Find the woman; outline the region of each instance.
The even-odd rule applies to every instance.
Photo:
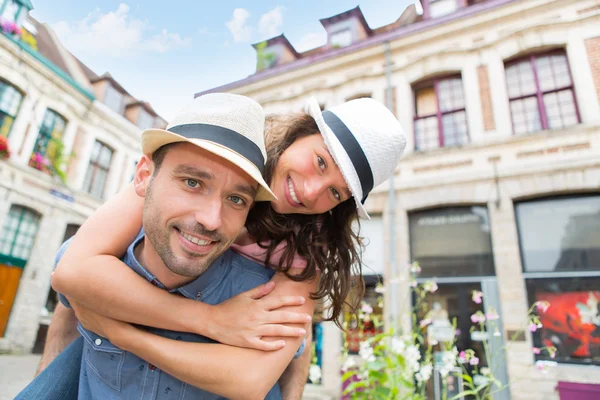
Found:
[[[292,293],[315,299],[330,298],[332,307],[328,319],[338,322],[351,287],[352,274],[360,276],[360,241],[351,224],[359,217],[369,218],[363,205],[370,191],[392,175],[406,142],[398,121],[383,105],[371,99],[354,100],[322,113],[316,101],[312,98],[307,105],[307,114],[278,120],[266,128],[267,160],[264,177],[279,200],[271,203],[256,203],[247,221],[247,233],[239,238],[233,249],[276,270],[274,295]],[[258,326],[224,317],[211,332],[203,326],[193,326],[193,321],[203,318],[182,318],[168,310],[205,310],[210,306],[178,298],[148,284],[118,260],[141,229],[142,200],[130,188],[109,202],[83,225],[60,262],[53,284],[58,291],[68,296],[71,301],[113,318],[150,326],[197,333],[228,344],[274,351],[282,346],[281,341],[263,340],[267,336],[292,336],[300,331],[281,326],[275,331],[266,329],[274,323],[286,322],[279,315]],[[82,320],[107,337],[111,335],[110,330],[119,330],[130,339],[143,333],[102,317]],[[202,386],[184,371],[177,371],[177,365],[162,366],[159,361],[156,365],[178,378],[195,386]],[[139,349],[133,353],[144,359],[155,357]],[[161,348],[168,348],[167,339],[155,337]],[[127,287],[129,292],[119,291],[117,287]],[[167,350],[162,359],[170,357]]]

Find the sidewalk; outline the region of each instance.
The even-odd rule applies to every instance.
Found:
[[[40,359],[40,355],[27,355],[23,356],[5,355],[0,355],[0,400],[12,400],[32,379]]]

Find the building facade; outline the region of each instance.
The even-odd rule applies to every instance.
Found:
[[[500,398],[525,399],[559,399],[572,383],[582,390],[593,390],[588,384],[600,382],[600,157],[600,6],[596,0],[424,0],[410,7],[392,24],[372,30],[358,7],[321,21],[328,34],[327,45],[299,54],[283,34],[257,45],[257,72],[247,78],[212,90],[238,93],[258,100],[268,112],[301,112],[307,95],[313,95],[325,109],[356,97],[371,97],[387,104],[401,122],[408,139],[408,148],[394,176],[392,204],[388,183],[376,189],[365,204],[373,217],[365,231],[376,251],[369,251],[367,264],[383,274],[387,290],[384,309],[388,321],[394,309],[402,316],[410,312],[409,263],[419,260],[422,270],[419,280],[435,279],[440,289],[428,299],[432,307],[458,320],[458,347],[479,349],[481,339],[470,335],[471,315],[479,306],[471,301],[473,291],[483,292],[482,311],[496,310],[501,316],[498,332],[508,352],[501,373],[512,385]],[[321,387],[309,386],[307,393],[319,392],[339,398],[342,334],[331,324],[323,324],[322,356],[323,377]],[[543,327],[527,330],[527,310],[536,301],[550,301],[550,309],[540,317]],[[545,374],[534,367],[536,362],[548,360],[558,364]],[[535,350],[548,344],[558,348],[555,358]]]
[[[167,123],[146,103],[134,98],[108,74],[98,76],[64,48],[50,28],[30,18],[31,2],[21,0],[2,0],[0,4],[2,32],[0,36],[0,322],[0,351],[21,352],[42,351],[47,326],[56,302],[56,294],[50,289],[50,279],[55,255],[63,240],[73,235],[85,219],[106,199],[113,195],[131,180],[137,162],[142,154],[139,140],[142,130],[149,127],[164,127]]]

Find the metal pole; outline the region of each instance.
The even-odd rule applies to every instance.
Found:
[[[399,279],[398,272],[396,267],[395,246],[396,241],[395,234],[395,172],[389,180],[389,250],[390,270],[390,274],[388,287],[390,292],[391,314],[391,324],[394,329],[398,329],[400,324],[399,317],[398,291]],[[386,88],[386,106],[395,114],[393,107],[393,99],[392,94],[393,88],[391,82],[391,55],[389,42],[387,40],[384,44],[385,66]]]

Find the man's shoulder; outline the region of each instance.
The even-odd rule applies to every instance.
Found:
[[[56,266],[62,257],[63,256],[72,240],[71,238],[67,240],[60,246],[60,247],[55,256],[54,263],[55,268]]]
[[[227,251],[230,253],[229,260],[233,268],[238,270],[232,272],[237,273],[241,273],[245,274],[254,275],[258,277],[270,279],[274,273],[273,269],[268,268],[263,265],[241,255],[230,249]]]

